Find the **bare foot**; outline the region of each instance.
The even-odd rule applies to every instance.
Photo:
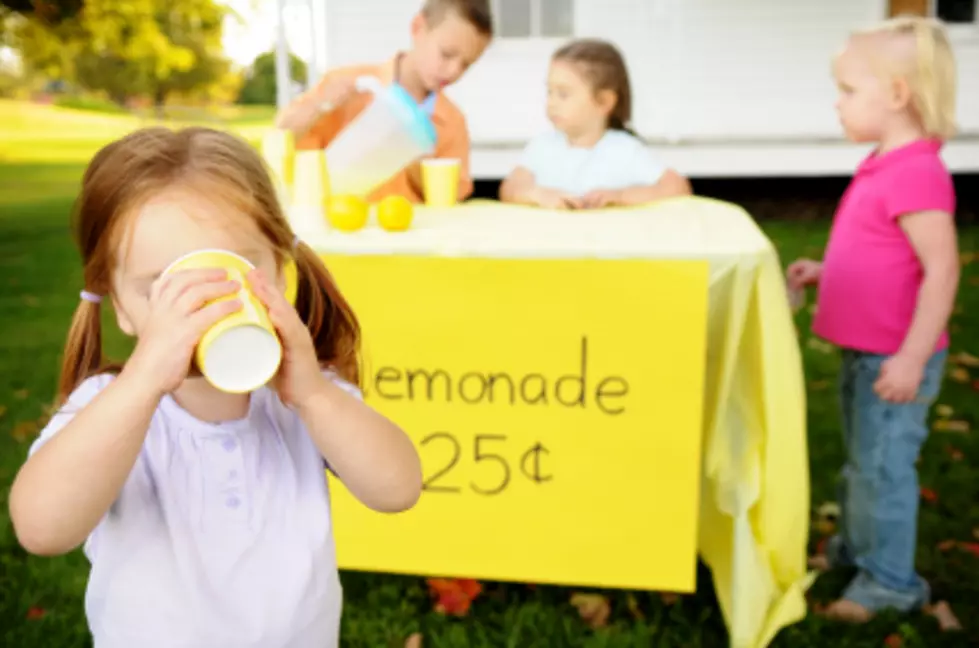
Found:
[[[821,572],[828,571],[831,567],[830,561],[825,554],[817,554],[809,558],[807,562],[809,568]]]
[[[942,631],[959,631],[963,629],[962,625],[946,601],[941,601],[932,606],[928,606],[924,609],[925,613],[929,614],[937,620]]]
[[[821,615],[832,620],[856,624],[862,624],[871,620],[874,615],[872,611],[857,603],[846,599],[840,599],[830,604],[820,612]]]

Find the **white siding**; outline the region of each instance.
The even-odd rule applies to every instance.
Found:
[[[886,12],[886,0],[823,0],[814,3],[789,0],[575,0],[575,35],[601,37],[617,43],[628,61],[634,92],[634,120],[638,131],[655,143],[725,143],[747,146],[764,141],[839,141],[840,133],[833,106],[835,92],[830,73],[830,57],[841,46],[849,29],[881,20]],[[496,40],[481,59],[449,93],[466,112],[475,150],[515,149],[546,126],[544,115],[545,81],[548,58],[560,41]],[[328,66],[384,60],[409,44],[409,22],[420,5],[420,0],[327,0]],[[954,34],[959,64],[961,126],[974,136],[979,136],[979,28],[971,33]]]

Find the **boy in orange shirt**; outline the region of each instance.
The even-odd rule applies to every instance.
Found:
[[[325,148],[347,124],[354,120],[370,101],[368,93],[358,93],[354,85],[358,76],[373,76],[385,83],[399,83],[430,116],[436,133],[435,157],[458,158],[461,164],[459,195],[460,201],[472,194],[473,184],[469,172],[470,141],[464,115],[441,91],[454,82],[482,55],[492,36],[492,19],[489,0],[425,0],[423,7],[411,22],[412,48],[383,64],[345,67],[328,72],[315,87],[282,110],[276,120],[277,127],[294,132],[297,149]],[[414,202],[422,201],[420,162],[416,162],[392,177],[368,197],[371,202],[392,195],[401,195]]]

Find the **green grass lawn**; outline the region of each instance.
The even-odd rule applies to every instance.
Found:
[[[136,119],[54,109],[38,111],[0,102],[0,644],[13,647],[48,646],[55,648],[89,645],[83,610],[88,564],[79,552],[61,558],[34,558],[19,549],[6,512],[8,489],[53,396],[62,344],[82,279],[68,229],[68,213],[84,163],[97,146],[139,124]],[[400,646],[413,632],[421,632],[427,647],[560,647],[564,646],[619,647],[652,646],[722,648],[727,640],[707,573],[702,570],[697,594],[676,600],[653,593],[608,592],[613,612],[606,628],[589,629],[569,603],[571,589],[488,583],[466,619],[447,618],[434,612],[424,582],[418,578],[343,572],[345,592],[344,639],[347,646]],[[884,615],[862,628],[833,625],[812,616],[780,633],[774,646],[789,647],[897,645],[927,647],[979,645],[979,555],[975,552],[979,538],[979,446],[974,432],[935,431],[924,448],[920,476],[927,495],[921,514],[920,567],[935,589],[936,598],[948,601],[965,626],[963,633],[941,633],[934,619],[920,614],[910,616]],[[804,311],[798,317],[806,364],[809,405],[809,434],[814,507],[833,498],[833,476],[842,459],[835,404],[836,354],[808,334],[809,314]],[[964,228],[961,239],[965,265],[959,304],[953,323],[953,353],[979,352],[979,264],[970,263],[979,243],[978,229]],[[825,241],[831,199],[814,208],[823,217],[789,221],[766,220],[762,223],[786,263],[799,254],[818,255]],[[952,366],[940,400],[942,414],[950,420],[979,426],[979,367],[970,367],[967,359]],[[820,578],[812,592],[813,601],[829,600],[846,581],[841,574]],[[759,201],[758,210],[783,214],[800,206]],[[253,138],[262,122],[245,120],[230,126]],[[123,354],[128,347],[117,331],[110,333],[109,352]],[[935,424],[939,430],[960,425]]]

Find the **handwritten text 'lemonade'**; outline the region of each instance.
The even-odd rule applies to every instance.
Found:
[[[590,375],[588,337],[583,335],[580,344],[576,373],[551,376],[542,371],[515,375],[505,371],[473,371],[453,372],[439,368],[380,366],[373,373],[366,395],[389,401],[443,403],[519,405],[548,407],[595,408],[604,415],[616,417],[626,412],[625,398],[629,392],[629,384],[623,376],[607,375],[596,378]],[[501,434],[475,434],[467,441],[448,431],[440,430],[429,434],[419,441],[422,448],[440,445],[449,450],[436,451],[438,469],[426,471],[423,487],[426,492],[461,493],[465,488],[453,469],[459,464],[464,446],[472,447],[467,453],[473,457],[468,490],[483,495],[498,495],[511,484],[513,462],[529,481],[539,484],[553,480],[542,465],[542,459],[551,453],[539,440],[527,445],[524,440],[516,453],[506,451],[508,436]]]

